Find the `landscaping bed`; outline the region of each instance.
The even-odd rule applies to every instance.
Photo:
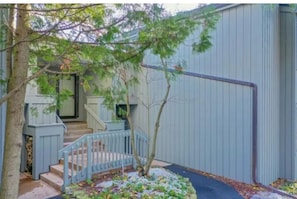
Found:
[[[180,176],[175,174],[177,182],[182,182],[186,184],[177,183],[181,190],[188,190],[186,196],[179,195],[177,191],[175,190],[170,191],[165,185],[174,184],[170,178],[166,178],[163,173],[159,177],[151,175],[151,179],[145,180],[137,177],[137,175],[130,173],[135,172],[131,167],[125,169],[125,175],[121,175],[124,173],[120,170],[115,170],[101,174],[94,175],[92,180],[80,182],[79,184],[69,186],[66,190],[66,193],[62,196],[68,199],[72,198],[101,199],[108,198],[112,199],[123,198],[171,198],[197,198],[196,192],[189,181],[185,178],[180,178]],[[229,185],[238,191],[242,195],[244,199],[259,198],[255,196],[263,196],[261,198],[275,198],[270,191],[262,187],[252,184],[243,183],[238,181],[198,170],[188,169],[190,171],[213,178]],[[273,183],[272,186],[278,189],[283,190],[290,194],[297,196],[297,182],[293,182],[282,179],[279,179]],[[161,196],[162,195],[157,196],[157,191],[163,191],[165,195]],[[123,191],[120,190],[120,185],[127,185],[122,187]],[[152,190],[156,190],[155,195],[152,194]],[[111,181],[115,183],[112,187]],[[152,186],[153,179],[155,179],[154,183]],[[167,170],[165,171],[174,174]],[[138,194],[142,192],[142,195]],[[149,192],[150,194],[144,194]],[[281,198],[287,198],[286,196]]]
[[[276,188],[286,192],[290,194],[295,196],[297,199],[297,181],[290,181],[285,179],[279,178],[279,179],[272,183],[272,186]]]
[[[127,172],[123,173],[119,171],[102,176],[97,178],[96,176],[91,180],[68,186],[63,196],[64,198],[91,199],[103,199],[108,198],[113,199],[122,198],[120,199],[140,198],[147,199],[152,198],[156,199],[161,198],[169,198],[192,199],[196,199],[197,197],[195,190],[188,179],[178,175],[170,171],[163,168],[151,168],[149,177],[139,177],[136,171],[131,170]]]

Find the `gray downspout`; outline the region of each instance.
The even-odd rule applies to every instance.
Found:
[[[258,139],[257,140],[258,132],[257,130],[258,126],[258,116],[257,112],[258,108],[258,98],[257,85],[251,82],[241,81],[227,78],[212,76],[210,75],[200,74],[192,72],[182,71],[182,75],[194,77],[211,80],[222,82],[239,85],[244,86],[246,86],[252,88],[252,177],[253,183],[259,186],[267,189],[275,193],[297,199],[297,197],[270,186],[267,186],[259,182],[258,183],[257,174],[257,157],[258,147],[257,149],[258,143],[257,145]],[[158,70],[165,70],[161,67],[152,65],[142,64],[141,66],[145,68],[148,68]],[[168,72],[176,72],[176,70],[174,69],[168,69],[170,68],[166,69]]]
[[[258,111],[258,106],[257,101],[258,103],[257,96],[257,88],[256,84],[254,88],[253,86],[253,103],[252,101],[253,111],[252,113],[253,117],[252,125],[253,131],[253,138],[252,161],[252,179],[254,183],[255,184],[259,186],[267,189],[271,191],[272,192],[279,194],[283,196],[291,197],[292,198],[297,199],[297,197],[275,188],[274,187],[265,185],[259,182],[258,181],[256,173],[257,173],[257,145],[257,135],[258,135],[257,131],[258,123],[257,125],[258,118],[257,109]]]

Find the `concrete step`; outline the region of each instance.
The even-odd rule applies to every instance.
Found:
[[[64,168],[63,165],[59,164],[55,165],[50,166],[50,172],[55,174],[62,178],[63,178],[63,172],[64,174],[63,169]]]
[[[64,173],[63,168],[64,170],[64,166],[61,164],[56,164],[58,165],[54,165],[50,166],[50,172],[55,174],[62,178],[63,178]],[[69,169],[68,176],[70,177],[72,175],[71,164],[70,162],[69,165],[70,168]],[[74,169],[73,174],[76,174],[76,172]]]
[[[64,183],[62,178],[58,175],[55,174],[51,172],[47,172],[49,173],[45,173],[40,175],[40,179],[48,184],[57,190],[62,191],[62,187]]]
[[[41,174],[40,176],[40,180],[46,183],[55,189],[59,191],[62,191],[62,187],[64,183],[63,178],[63,165],[59,164],[60,165],[55,165],[51,166],[50,172]],[[114,169],[107,171],[95,174],[98,177],[103,177],[106,175],[114,173],[117,171],[121,171],[121,168],[117,168],[119,169]],[[132,170],[133,168],[131,164],[130,166],[126,166],[124,167],[124,171]],[[71,176],[71,171],[69,171],[69,176]]]

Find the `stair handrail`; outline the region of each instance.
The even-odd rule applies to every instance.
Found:
[[[79,145],[77,144],[84,141],[88,139],[86,138],[90,136],[90,135],[94,135],[92,134],[86,134],[77,139],[73,142],[69,144],[63,148],[58,151],[58,159],[62,159],[63,158],[63,154],[65,151],[69,151],[68,152],[72,149],[74,148],[75,150],[76,148],[75,146]]]
[[[89,107],[88,106],[87,104],[84,104],[84,106],[86,110],[93,118],[99,126],[103,127],[102,128],[101,130],[106,130],[107,126],[106,125],[93,110]],[[88,127],[89,125],[89,121],[87,121],[88,123]],[[98,129],[94,129],[95,131]]]
[[[64,131],[65,132],[67,132],[67,127],[59,116],[60,115],[56,114],[56,122],[63,125]]]
[[[76,140],[72,143],[60,150],[58,153],[59,160],[63,160],[64,172],[63,176],[64,184],[61,190],[64,190],[69,184],[74,183],[91,178],[94,173],[107,171],[118,168],[123,168],[130,165],[135,167],[135,161],[133,157],[130,138],[131,134],[131,130],[121,130],[119,131],[107,131],[91,134],[87,134]],[[148,140],[147,136],[141,133],[135,132],[135,139],[137,150],[142,162],[147,161]],[[97,158],[99,157],[103,157],[104,161]],[[77,167],[77,163],[82,164]],[[73,171],[78,168],[80,170]],[[83,152],[83,154],[77,152]]]

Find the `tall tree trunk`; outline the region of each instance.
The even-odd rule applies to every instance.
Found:
[[[169,95],[171,86],[170,81],[169,72],[166,70],[168,69],[167,64],[163,59],[164,58],[161,58],[162,66],[163,66],[163,70],[166,81],[166,85],[167,85],[165,93],[158,111],[157,117],[155,122],[153,138],[151,151],[146,164],[145,166],[144,175],[148,175],[149,173],[150,168],[155,157],[156,150],[157,144],[157,138],[159,130],[161,118],[164,108],[168,100]]]
[[[16,92],[14,96],[8,99],[7,104],[6,122],[5,143],[4,153],[3,170],[2,183],[1,188],[0,199],[18,199],[19,173],[21,156],[22,138],[22,133],[24,122],[24,104],[26,89],[25,85]],[[15,38],[15,42],[19,44],[14,48],[13,63],[13,67],[9,79],[8,88],[8,92],[20,85],[26,80],[28,71],[29,53],[29,43],[21,41],[28,40],[29,36],[28,19],[28,4],[18,4],[17,7],[16,23]]]
[[[127,110],[126,115],[130,128],[131,132],[131,136],[130,141],[131,139],[131,145],[134,159],[135,159],[139,176],[143,176],[143,172],[144,170],[143,165],[142,165],[138,154],[136,149],[135,136],[134,125],[132,121],[131,115],[130,102],[129,91],[129,87],[127,82],[123,82],[125,83],[125,88],[127,89],[126,100],[126,104]]]

